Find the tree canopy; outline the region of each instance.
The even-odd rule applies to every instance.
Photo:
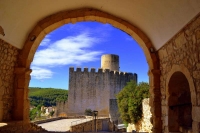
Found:
[[[119,110],[122,120],[126,123],[137,123],[142,117],[142,100],[149,97],[149,84],[145,82],[141,82],[137,85],[135,81],[131,80],[133,81],[127,82],[127,84],[117,95],[117,101]]]
[[[52,106],[56,106],[56,102],[65,101],[67,100],[68,96],[68,90],[59,89],[51,88],[44,88],[34,87],[30,87],[29,89],[29,93],[30,105],[37,107],[38,105],[42,105],[47,107]]]

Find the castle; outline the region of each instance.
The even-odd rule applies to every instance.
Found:
[[[119,70],[119,55],[107,54],[106,55],[102,55],[101,60],[101,67],[102,68],[98,69],[98,73],[93,67],[89,72],[87,67],[82,72],[81,68],[77,68],[75,72],[73,67],[69,68],[69,84],[68,101],[64,103],[58,103],[57,106],[58,110],[58,115],[64,112],[66,112],[67,116],[82,115],[84,115],[84,111],[87,109],[96,110],[98,111],[99,115],[105,116],[109,116],[110,99],[116,99],[115,95],[121,91],[122,89],[126,84],[126,82],[133,80],[137,82],[137,74],[121,72]]]

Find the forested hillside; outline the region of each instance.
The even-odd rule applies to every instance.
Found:
[[[31,106],[35,106],[37,107],[38,105],[42,105],[47,107],[50,106],[56,106],[56,102],[59,101],[66,101],[68,97],[68,90],[61,89],[49,88],[30,87],[29,88],[29,94],[30,104]]]

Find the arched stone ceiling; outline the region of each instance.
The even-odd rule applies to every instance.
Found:
[[[136,26],[140,29],[149,37],[153,44],[156,50],[157,50],[161,47],[169,40],[184,26],[193,18],[200,12],[200,0],[136,0],[124,0],[126,1],[118,0],[22,0],[18,1],[10,0],[0,0],[0,26],[4,29],[5,36],[0,34],[0,38],[15,46],[16,47],[21,49],[28,35],[33,28],[39,21],[48,16],[56,13],[62,11],[72,10],[82,8],[92,8],[100,10],[108,13],[125,20]]]

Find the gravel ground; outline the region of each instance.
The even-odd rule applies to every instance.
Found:
[[[63,119],[55,121],[45,123],[39,124],[38,125],[45,129],[49,131],[68,131],[70,129],[71,123],[71,122],[76,123],[75,121],[80,122],[78,123],[82,122],[79,120],[81,120],[85,121],[82,119]]]

